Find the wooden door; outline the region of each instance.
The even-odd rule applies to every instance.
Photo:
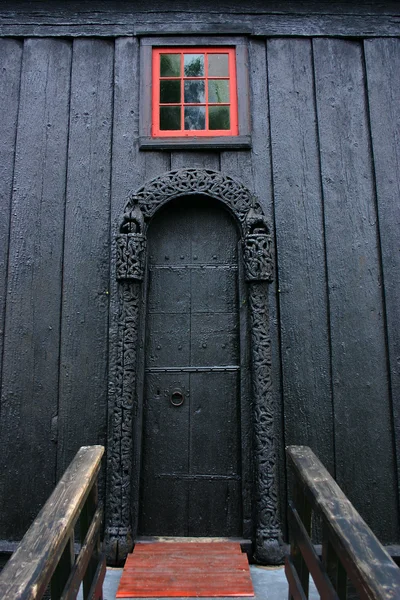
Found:
[[[240,422],[240,370],[238,302],[238,233],[232,218],[222,206],[204,197],[188,197],[170,204],[157,214],[150,226],[148,238],[149,274],[146,328],[144,418],[139,533],[143,535],[200,536],[242,536],[242,504]]]

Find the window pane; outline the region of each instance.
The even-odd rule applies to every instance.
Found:
[[[180,80],[160,80],[160,103],[179,103],[181,98],[181,84]]]
[[[160,54],[160,77],[179,77],[181,74],[181,54]]]
[[[181,107],[160,107],[160,130],[181,130]]]
[[[184,126],[185,130],[205,130],[205,107],[185,107],[184,118]]]
[[[198,81],[195,80],[191,81],[184,81],[184,99],[185,103],[205,103],[205,82],[202,80]]]
[[[197,77],[204,76],[204,54],[184,54],[184,75],[187,77]]]
[[[230,129],[230,120],[229,107],[225,106],[219,107],[213,106],[209,106],[209,130],[225,130]]]
[[[211,76],[223,77],[229,75],[229,71],[228,56],[227,54],[208,54],[208,75]]]
[[[211,103],[229,103],[229,80],[209,80],[208,85],[208,101]]]

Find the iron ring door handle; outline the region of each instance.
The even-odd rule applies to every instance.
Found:
[[[170,398],[170,402],[174,407],[178,407],[182,405],[184,401],[184,396],[181,390],[178,389],[173,391]]]

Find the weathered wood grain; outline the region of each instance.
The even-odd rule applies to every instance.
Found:
[[[307,444],[317,451],[330,471],[334,472],[333,412],[331,392],[330,359],[322,202],[313,82],[313,71],[310,40],[286,39],[268,41],[268,71],[275,215],[280,315],[280,333],[282,364],[282,380],[284,404],[285,443]]]
[[[117,598],[150,596],[157,597],[176,597],[195,596],[199,597],[234,596],[254,596],[247,556],[241,552],[239,543],[210,541],[206,542],[164,542],[137,544],[132,554],[128,556],[116,595]]]
[[[219,153],[210,151],[206,152],[200,152],[192,151],[190,152],[184,150],[180,151],[175,151],[171,152],[171,169],[190,168],[200,168],[211,169],[216,171],[220,171],[220,158]]]
[[[59,419],[59,436],[57,469],[59,474],[63,471],[80,445],[106,441],[106,432],[109,284],[110,254],[110,181],[111,157],[112,99],[114,46],[112,42],[96,40],[75,40],[73,47],[66,211],[63,281]]]
[[[315,548],[311,541],[309,534],[294,505],[290,502],[288,509],[292,544],[295,544],[301,553],[303,559],[307,569],[305,578],[307,590],[309,589],[309,574],[311,575],[321,598],[328,600],[338,600],[337,596],[324,568],[320,561]],[[302,588],[305,589],[304,581],[302,581]],[[295,562],[295,557],[291,556],[293,563]],[[297,574],[299,570],[296,568]]]
[[[0,529],[6,539],[20,539],[24,532],[47,498],[54,483],[56,458],[55,448],[58,389],[60,299],[61,295],[63,231],[64,216],[71,48],[69,43],[61,40],[26,40],[24,47],[13,192],[9,259],[8,296],[3,371],[0,467],[2,471]]]
[[[252,40],[249,44],[249,70],[251,95],[250,99],[251,107],[252,139],[251,162],[251,171],[247,173],[246,178],[249,188],[253,190],[262,207],[274,234],[274,205],[271,164],[271,143],[270,120],[268,92],[266,44],[260,40]],[[269,287],[269,320],[271,339],[272,367],[272,375],[275,417],[276,447],[278,462],[277,466],[279,503],[282,526],[284,531],[286,518],[286,494],[283,413],[281,370],[281,358],[279,336],[278,278],[274,277],[274,281]],[[274,269],[277,274],[277,257],[275,252],[275,259]]]
[[[100,534],[102,524],[103,512],[101,508],[98,508],[95,513],[91,522],[86,536],[82,544],[81,549],[75,563],[72,568],[67,582],[65,586],[65,591],[61,596],[61,600],[75,600],[86,571],[88,567],[93,554],[96,550]]]
[[[30,528],[25,535],[19,546],[3,570],[0,577],[0,597],[29,600],[42,597],[58,562],[62,555],[67,541],[73,533],[75,524],[83,507],[87,497],[98,476],[102,456],[105,448],[101,446],[93,446],[81,448]]]
[[[252,154],[249,150],[226,149],[221,152],[220,164],[221,162],[221,171],[239,180],[251,190],[254,190]],[[237,66],[238,77],[246,79],[241,86],[249,90],[248,94],[243,94],[248,98],[242,98],[247,104],[247,106],[242,106],[242,111],[247,110],[248,115],[246,121],[248,122],[257,117],[257,108],[260,108],[256,101],[261,102],[261,108],[263,114],[265,106],[265,98],[261,99],[258,94],[252,94],[253,89],[250,83],[251,74],[249,54],[250,50],[247,43],[243,48],[240,48],[240,57],[236,52],[236,59],[243,63]],[[257,127],[253,127],[251,134],[250,139],[257,135],[258,131]],[[251,53],[254,54],[254,49],[260,47],[256,44],[251,45]],[[260,140],[265,135],[265,131],[261,131],[257,139]],[[263,44],[261,44],[261,56],[264,55],[263,48]],[[256,76],[252,81],[255,85],[258,78]],[[256,64],[255,56],[253,62],[256,69]],[[261,65],[260,69],[262,73],[263,66]]]
[[[267,74],[266,50],[265,43],[259,40],[251,40],[248,45],[246,69],[248,73],[250,94],[249,101],[252,146],[252,150],[232,151],[226,150],[221,153],[221,171],[233,177],[245,185],[254,193],[261,204],[272,227],[273,224],[273,195],[271,173],[271,158]],[[276,418],[279,482],[279,494],[282,522],[285,527],[286,484],[285,480],[284,451],[282,422],[283,407],[281,391],[281,374],[277,294],[277,281],[269,286],[269,303],[272,352],[273,390],[277,412]],[[244,287],[242,294],[241,303],[246,302]]]
[[[383,314],[381,275],[377,234],[377,219],[366,106],[362,48],[359,43],[339,40],[315,40],[313,44],[316,82],[316,92],[324,204],[325,229],[329,291],[333,389],[335,421],[336,474],[338,482],[364,518],[372,527],[384,544],[398,537],[397,499]]]
[[[333,3],[328,0],[307,0],[300,3],[295,0],[275,0],[267,3],[263,0],[247,0],[238,2],[226,0],[222,0],[218,5],[202,0],[191,0],[190,9],[194,14],[214,13],[239,14],[243,13],[256,14],[279,14],[292,13],[316,15],[320,14],[371,15],[398,15],[398,3],[394,0],[381,1],[363,0],[358,2],[345,0],[337,0]],[[118,17],[118,22],[127,19],[131,16],[129,1],[123,0],[113,2],[112,6],[105,0],[87,0],[82,2],[72,1],[66,3],[59,0],[55,2],[38,0],[9,0],[3,3],[4,11],[10,18],[23,18],[30,21],[38,22],[51,11],[54,15],[53,19],[68,18],[75,21],[81,19],[80,14],[89,15],[97,22],[107,22],[110,16]],[[139,13],[153,13],[162,12],[165,7],[163,0],[137,0],[135,4],[135,11]],[[187,2],[183,0],[177,0],[169,7],[171,14],[187,10]]]
[[[0,210],[2,216],[0,220],[0,390],[1,384],[2,362],[3,354],[4,326],[6,299],[9,244],[10,216],[15,150],[17,127],[22,51],[22,45],[20,41],[14,40],[0,40],[0,61],[3,69],[0,81],[0,113],[2,117],[0,121]]]
[[[329,530],[329,540],[361,597],[377,599],[390,598],[396,599],[400,593],[400,571],[374,534],[358,513],[346,496],[310,448],[303,446],[289,446],[286,451],[288,459],[297,479],[303,487],[314,509],[321,514]]]
[[[368,40],[364,42],[372,139],[372,145],[377,191],[377,203],[383,271],[383,283],[385,303],[393,414],[397,462],[398,483],[400,487],[400,308],[399,304],[400,290],[400,159],[399,151],[400,145],[400,40]]]
[[[138,155],[139,107],[139,40],[130,37],[115,39],[114,80],[113,134],[111,185],[111,231],[110,250],[112,259],[110,271],[109,338],[109,380],[107,432],[108,445],[107,464],[107,486],[114,498],[118,494],[117,502],[121,506],[123,502],[121,490],[111,490],[111,484],[114,466],[113,457],[114,418],[115,384],[117,377],[118,343],[118,284],[116,280],[116,269],[115,258],[116,254],[115,237],[119,230],[125,205],[130,192],[135,191],[142,182],[142,171],[137,167]],[[138,462],[133,454],[132,484],[134,489],[138,485],[136,482],[139,476]],[[111,510],[106,506],[106,526],[108,525],[107,518],[111,518]],[[137,515],[137,507],[133,507],[132,514]],[[142,446],[139,441],[138,450]]]
[[[140,116],[139,81],[140,46],[137,38],[128,37],[115,40],[114,103],[111,203],[111,255],[115,258],[115,236],[119,229],[125,205],[131,192],[135,191],[148,180],[170,169],[170,153],[161,151],[148,153],[139,151],[139,124]],[[111,385],[109,392],[108,433],[111,439],[114,398],[115,373],[118,349],[117,344],[118,298],[115,268],[115,260],[112,259],[110,277],[110,313],[109,368]],[[136,444],[133,451],[132,466],[132,489],[137,492],[133,494],[132,509],[134,520],[133,526],[135,531],[137,526],[139,478],[140,474],[142,417],[142,386],[138,384],[137,391],[139,400],[137,418],[134,423]],[[109,468],[112,468],[111,454],[109,456]]]
[[[307,2],[297,3],[293,2],[255,3],[224,2],[221,6],[198,1],[190,3],[190,11],[184,2],[174,3],[166,13],[164,2],[136,2],[134,14],[124,2],[108,4],[100,1],[95,3],[55,3],[45,2],[36,4],[15,1],[7,3],[0,13],[0,34],[5,35],[31,35],[96,36],[173,33],[214,33],[219,34],[236,32],[278,36],[287,35],[307,36],[312,35],[355,36],[398,35],[400,30],[399,13],[395,2],[380,2],[375,5],[371,2]]]

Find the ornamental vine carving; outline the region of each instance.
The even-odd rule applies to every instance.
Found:
[[[106,533],[106,543],[109,562],[118,564],[132,549],[133,541],[132,528],[131,475],[132,456],[133,452],[132,425],[136,384],[138,335],[141,292],[141,285],[137,282],[125,281],[118,286],[119,304],[117,342],[117,359],[114,371],[114,398],[112,436],[110,441],[109,458],[109,469],[110,477],[107,507],[108,519]]]
[[[156,178],[147,183],[135,193],[131,194],[125,209],[125,215],[130,213],[135,207],[139,205],[146,221],[150,219],[159,208],[171,199],[186,195],[201,194],[217,199],[225,204],[241,223],[243,224],[251,208],[262,212],[259,204],[249,190],[231,177],[216,171],[205,169],[190,168],[171,171]]]
[[[257,517],[256,538],[256,557],[258,561],[279,564],[283,558],[283,549],[278,510],[277,461],[275,445],[275,419],[276,409],[272,392],[272,367],[271,344],[269,325],[268,289],[265,283],[249,283],[249,295],[251,330],[252,376],[253,406],[253,434],[256,469],[256,497],[255,501]]]
[[[119,235],[117,235],[116,240],[117,257],[116,258],[116,272],[117,280],[142,280],[144,273],[146,243],[146,239],[143,234],[144,226],[144,219],[140,207],[136,206],[133,210],[125,213],[123,222],[121,226]]]
[[[245,234],[243,240],[243,256],[244,260],[246,281],[267,281],[271,282],[273,279],[273,268],[272,237],[267,222],[264,216],[251,208],[246,217],[245,226]]]
[[[146,230],[149,221],[156,211],[169,201],[180,196],[206,195],[224,203],[236,219],[241,231],[246,280],[249,284],[252,365],[251,372],[253,395],[253,428],[255,455],[256,499],[256,557],[260,562],[279,563],[282,558],[282,549],[278,507],[275,441],[274,430],[275,409],[272,391],[271,364],[271,344],[268,315],[268,283],[273,279],[272,237],[269,226],[257,201],[248,189],[232,178],[212,170],[189,168],[168,172],[150,181],[129,197],[116,239],[116,277],[118,281],[118,317],[115,360],[111,367],[113,397],[112,422],[109,439],[109,478],[107,488],[107,513],[106,544],[110,563],[120,563],[132,549],[135,533],[133,527],[137,520],[134,510],[138,502],[138,489],[132,489],[133,423],[137,410],[137,352],[140,326],[141,290],[146,254]]]

